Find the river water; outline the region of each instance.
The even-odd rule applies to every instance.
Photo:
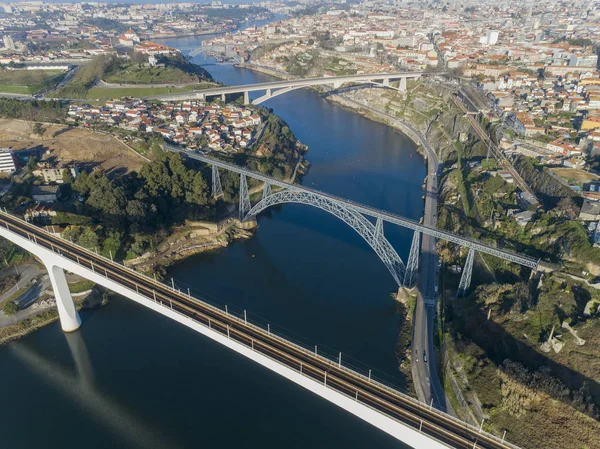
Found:
[[[76,334],[64,335],[57,322],[0,349],[0,439],[0,448],[184,448],[206,446],[262,448],[388,448],[405,446],[378,430],[295,385],[194,332],[125,299],[117,299],[100,310],[82,313],[83,325]],[[232,243],[228,248],[190,258],[169,270],[179,287],[201,293],[207,300],[240,314],[247,308],[249,319],[308,345],[318,345],[319,351],[337,359],[339,350],[345,363],[403,388],[395,353],[400,317],[390,294],[396,286],[386,268],[360,236],[338,219],[310,206],[287,204],[259,215],[257,234],[251,239]],[[418,220],[422,212],[421,185],[425,175],[424,163],[409,140],[397,132],[330,103],[308,90],[296,90],[265,103],[286,121],[299,139],[310,147],[307,158],[312,164],[303,184]],[[270,77],[229,65],[206,66],[216,80],[232,85],[269,81]],[[407,231],[388,226],[385,234],[405,262],[412,237]],[[200,37],[164,41],[169,45],[186,49],[199,45]],[[194,62],[203,64],[212,62],[199,55]]]

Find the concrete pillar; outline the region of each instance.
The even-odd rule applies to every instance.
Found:
[[[406,77],[402,77],[400,80],[399,86],[399,90],[403,92],[406,91],[407,86],[406,85]]]
[[[226,96],[225,94],[221,94],[221,101],[225,103],[226,101]]]
[[[333,88],[335,89],[339,89],[341,87],[342,83],[338,81],[337,81],[333,83]]]
[[[245,91],[244,94],[244,105],[248,105],[250,102],[249,96],[249,92],[247,91]]]
[[[383,85],[387,87],[389,87],[390,83],[390,82],[389,78],[384,78],[383,81]]]
[[[272,95],[272,91],[269,87],[267,90],[266,88],[266,94],[269,99]]]
[[[78,329],[81,324],[81,320],[77,311],[71,295],[69,289],[66,279],[64,270],[60,267],[47,262],[45,264],[50,278],[56,300],[57,307],[60,319],[62,330],[66,332],[72,332]]]

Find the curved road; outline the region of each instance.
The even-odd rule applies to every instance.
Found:
[[[412,360],[412,372],[416,393],[420,400],[434,406],[443,411],[450,411],[451,407],[447,402],[444,390],[439,378],[436,368],[433,345],[437,296],[436,287],[438,283],[437,275],[438,261],[435,245],[436,241],[435,237],[422,232],[419,272],[419,291],[413,323]],[[423,134],[411,125],[382,111],[355,101],[344,96],[343,98],[359,107],[367,110],[387,121],[396,124],[401,128],[408,130],[408,134],[414,134],[427,153],[427,169],[426,194],[423,221],[424,226],[436,227],[437,213],[439,162],[437,155]],[[428,355],[425,363],[424,353]]]

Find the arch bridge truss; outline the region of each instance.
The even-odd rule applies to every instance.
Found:
[[[474,252],[479,251],[537,270],[539,261],[530,257],[499,248],[447,231],[424,225],[419,222],[306,187],[289,183],[216,159],[169,145],[167,149],[208,164],[212,167],[212,176],[213,196],[218,197],[223,194],[219,173],[219,168],[238,173],[240,177],[239,208],[239,220],[244,221],[254,218],[265,209],[279,204],[290,203],[304,204],[319,208],[335,216],[353,228],[369,245],[379,257],[399,286],[411,287],[416,284],[418,271],[421,234],[426,234],[470,248],[467,260],[459,294],[464,295],[470,284],[470,276]],[[406,266],[384,235],[384,226],[385,222],[411,229],[414,233],[408,260]],[[262,197],[256,204],[252,205],[250,199],[247,178],[255,179],[264,183]],[[279,189],[275,193],[273,187]]]

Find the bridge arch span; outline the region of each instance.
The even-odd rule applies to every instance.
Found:
[[[378,231],[375,226],[361,214],[330,199],[307,191],[290,188],[268,195],[255,204],[245,216],[244,221],[255,217],[261,212],[268,208],[279,204],[290,203],[304,204],[319,208],[335,216],[353,228],[369,245],[377,254],[399,286],[402,285],[405,269],[404,263],[390,243],[384,236],[382,231]]]

